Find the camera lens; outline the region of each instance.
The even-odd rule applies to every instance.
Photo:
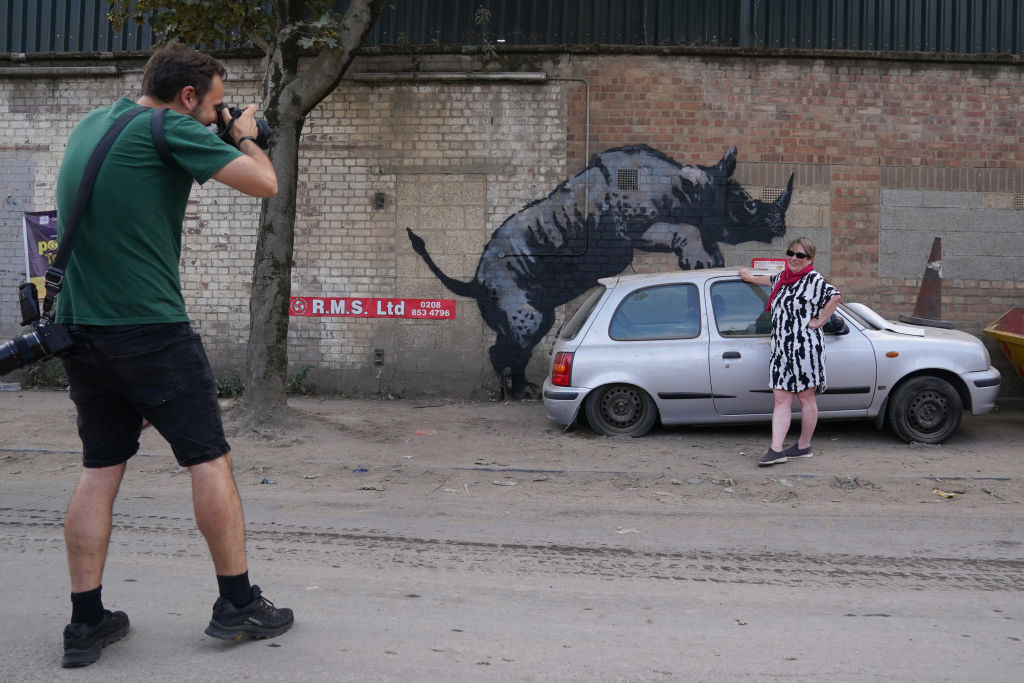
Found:
[[[269,125],[263,120],[257,119],[256,121],[258,133],[256,138],[256,142],[258,146],[265,150],[269,148],[271,133]]]
[[[46,356],[47,352],[36,332],[32,332],[12,339],[0,345],[0,376],[5,375],[10,372],[36,361]]]

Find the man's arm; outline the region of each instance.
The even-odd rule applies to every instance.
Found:
[[[248,105],[242,111],[242,115],[231,124],[230,133],[237,147],[244,155],[230,162],[213,175],[214,179],[251,196],[268,197],[275,195],[278,189],[276,173],[268,157],[253,139],[242,139],[247,137],[256,138],[258,130],[255,118],[256,105]],[[231,114],[225,109],[220,111],[225,123],[229,121]]]
[[[244,140],[238,148],[245,154],[231,161],[213,175],[214,179],[248,195],[258,197],[269,197],[276,194],[278,187],[276,174],[269,158],[253,140]]]

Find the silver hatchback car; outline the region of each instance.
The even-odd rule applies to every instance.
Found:
[[[644,436],[659,419],[663,425],[707,423],[770,422],[774,395],[768,384],[771,319],[765,308],[769,289],[742,281],[736,268],[725,268],[604,278],[562,327],[553,346],[550,372],[543,386],[543,400],[549,418],[560,425],[573,425],[582,409],[593,430],[604,435]],[[841,304],[825,329],[827,389],[818,396],[819,419],[873,419],[878,429],[888,423],[899,437],[909,442],[942,443],[958,430],[964,409],[976,415],[993,410],[1001,379],[980,339],[960,331],[888,322],[864,304]]]

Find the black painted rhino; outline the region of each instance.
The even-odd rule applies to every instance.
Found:
[[[736,244],[748,241],[768,242],[786,232],[785,215],[791,198],[793,176],[782,195],[771,204],[753,199],[731,177],[735,169],[737,150],[731,147],[714,167],[684,165],[645,144],[611,149],[594,156],[591,163],[542,199],[532,202],[506,220],[493,234],[482,252],[474,280],[465,283],[446,276],[432,260],[422,239],[407,227],[412,247],[447,288],[457,295],[475,298],[484,321],[498,335],[489,356],[510,397],[536,391],[524,374],[533,350],[553,325],[556,308],[578,297],[596,284],[598,279],[620,273],[632,262],[635,250],[674,253],[682,270],[725,265],[718,243]]]

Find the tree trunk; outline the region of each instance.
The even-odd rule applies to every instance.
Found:
[[[274,135],[269,154],[278,176],[278,194],[263,201],[254,264],[250,311],[250,336],[246,354],[245,388],[239,410],[243,425],[247,427],[273,427],[283,424],[287,409],[288,333],[297,187],[299,142],[306,115],[336,88],[383,8],[384,0],[351,0],[340,26],[340,46],[323,50],[303,73],[298,72],[300,53],[295,32],[290,39],[270,46],[266,58],[263,111]],[[274,4],[279,21],[287,27],[302,19],[305,3],[277,0]]]
[[[250,301],[250,333],[246,356],[246,377],[241,409],[245,423],[255,425],[274,425],[285,415],[288,362],[288,333],[295,220],[297,178],[298,142],[303,120],[291,122],[290,131],[284,121],[279,120],[273,134],[278,138],[269,153],[278,175],[279,193],[263,202],[253,268],[252,291]]]

